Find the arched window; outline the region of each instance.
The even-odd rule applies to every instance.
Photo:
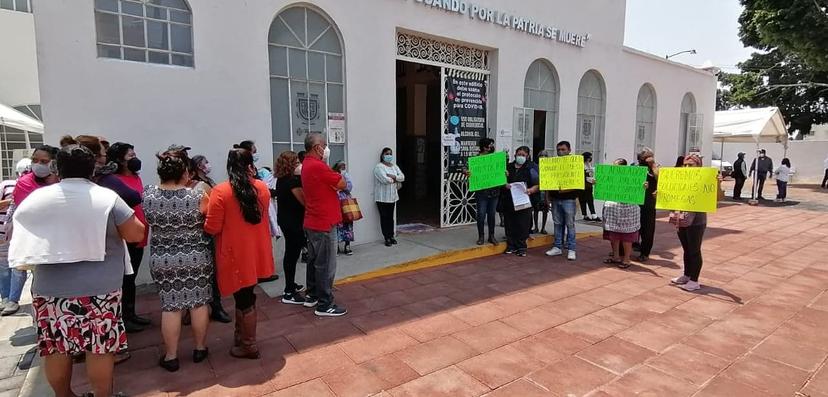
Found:
[[[559,103],[559,83],[557,74],[553,66],[545,60],[537,59],[530,65],[526,74],[524,85],[524,107],[534,110],[533,125],[533,149],[536,153],[540,149],[548,149],[553,148],[557,141],[557,126]]]
[[[597,71],[590,70],[582,77],[579,87],[576,142],[574,148],[578,153],[591,152],[596,163],[605,161],[603,148],[604,138],[604,124],[606,108],[606,90],[604,80]]]
[[[193,67],[193,45],[192,14],[186,0],[95,0],[95,13],[98,56],[133,61]]]
[[[683,98],[681,106],[679,139],[680,137],[679,148],[679,156],[689,152],[699,152],[701,144],[701,130],[703,123],[703,115],[697,113],[696,101],[694,95],[688,92]]]
[[[13,11],[28,12],[32,12],[31,4],[31,0],[0,0],[0,9],[4,9]]]
[[[326,133],[331,151],[331,161],[345,160],[345,105],[344,61],[341,39],[336,27],[329,19],[313,9],[303,6],[296,6],[282,11],[271,23],[269,35],[269,56],[272,130],[274,157],[286,150],[303,151],[304,136],[309,132]]]
[[[654,148],[655,142],[655,128],[656,122],[657,100],[655,91],[652,85],[648,83],[642,86],[639,91],[637,100],[637,104],[635,134],[635,153],[640,152],[644,147]]]

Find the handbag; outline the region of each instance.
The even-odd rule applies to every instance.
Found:
[[[671,211],[669,215],[669,223],[674,225],[679,228],[685,228],[691,226],[693,222],[695,215],[694,213],[681,211]]]
[[[343,223],[352,223],[359,220],[363,218],[357,199],[349,197],[347,198],[340,199],[340,203],[342,210]]]

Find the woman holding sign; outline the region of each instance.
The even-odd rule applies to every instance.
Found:
[[[669,222],[677,226],[677,232],[684,252],[683,256],[684,264],[684,274],[671,280],[672,283],[687,291],[695,291],[700,289],[700,285],[698,281],[703,262],[701,247],[707,221],[707,214],[703,212],[671,212]],[[701,167],[703,162],[697,154],[689,154],[684,157],[683,167]]]
[[[492,187],[494,188],[485,189],[475,192],[475,197],[477,205],[477,224],[478,236],[477,245],[481,245],[485,244],[484,234],[486,225],[488,222],[488,242],[496,245],[498,242],[495,236],[496,213],[500,192],[500,187]],[[495,153],[495,141],[489,138],[481,138],[478,143],[480,156],[491,154]],[[468,170],[465,175],[470,178],[470,173]]]
[[[530,149],[526,146],[522,146],[515,151],[515,161],[507,165],[507,184],[502,191],[501,198],[503,205],[507,242],[507,248],[504,254],[514,254],[525,258],[527,249],[527,241],[532,223],[532,214],[533,204],[530,197],[539,191],[539,176],[537,170],[529,166],[528,161]]]

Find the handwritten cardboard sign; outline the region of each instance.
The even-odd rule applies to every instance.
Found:
[[[717,210],[718,172],[717,168],[703,167],[683,167],[679,168],[661,168],[659,172],[656,209],[711,213]]]
[[[540,189],[545,191],[564,190],[583,190],[585,186],[585,178],[583,156],[579,155],[570,155],[568,156],[540,158]]]
[[[640,205],[644,204],[646,192],[643,185],[646,181],[648,167],[608,165],[600,164],[596,166],[595,173],[594,198],[598,200],[610,201],[629,204],[635,204]]]
[[[498,152],[487,155],[470,157],[468,161],[470,177],[469,191],[477,191],[505,185],[507,181],[506,174],[506,170],[507,156],[505,152]]]

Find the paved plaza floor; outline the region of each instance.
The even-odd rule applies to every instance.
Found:
[[[544,257],[544,247],[531,250],[527,258],[499,255],[337,286],[336,299],[350,311],[344,318],[316,318],[309,309],[284,305],[260,291],[258,337],[262,360],[238,360],[227,355],[232,341],[232,325],[212,323],[209,334],[210,359],[195,365],[189,359],[193,341],[186,326],[180,350],[182,369],[170,374],[156,366],[162,347],[157,296],[141,295],[138,308],[152,316],[154,327],[129,337],[133,358],[116,369],[116,389],[130,396],[574,396],[828,396],[828,212],[784,206],[760,207],[725,202],[717,214],[711,215],[703,246],[702,289],[692,294],[669,285],[669,279],[681,273],[681,249],[673,227],[659,219],[654,253],[649,262],[623,270],[602,264],[610,245],[596,237],[579,240],[578,261]],[[76,392],[88,390],[83,366],[75,366]],[[828,196],[812,188],[810,203]]]

